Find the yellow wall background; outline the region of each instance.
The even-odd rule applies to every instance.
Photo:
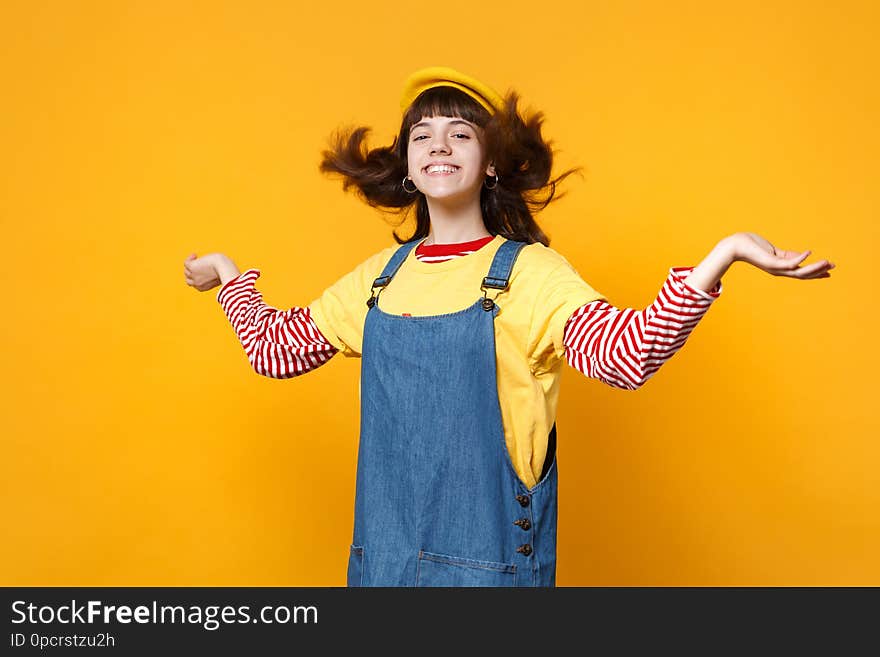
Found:
[[[671,266],[696,265],[726,234],[754,231],[781,248],[808,250],[837,264],[830,279],[797,281],[736,263],[723,279],[724,291],[683,349],[638,393],[615,390],[567,368],[560,403],[559,585],[880,585],[880,447],[878,443],[875,266],[878,243],[878,8],[873,2],[635,0],[613,3],[420,5],[404,2],[363,3],[211,2],[4,1],[0,16],[2,94],[0,197],[4,260],[0,585],[343,585],[352,523],[357,442],[359,361],[337,358],[310,375],[284,382],[256,376],[214,296],[185,286],[182,269],[188,253],[225,252],[242,268],[260,267],[263,298],[279,308],[306,304],[355,264],[392,242],[384,219],[317,171],[320,151],[336,126],[354,122],[374,127],[373,145],[389,143],[397,128],[399,90],[411,70],[447,64],[522,95],[526,108],[544,110],[560,168],[582,165],[586,176],[566,181],[567,196],[538,217],[559,250],[618,307],[644,307],[652,301]]]

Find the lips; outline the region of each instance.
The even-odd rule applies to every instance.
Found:
[[[423,167],[422,172],[428,176],[443,176],[452,175],[460,169],[458,166],[444,163],[445,164],[430,164]],[[433,171],[428,171],[433,167],[444,167],[441,169],[436,169]],[[451,171],[447,169],[452,169]]]

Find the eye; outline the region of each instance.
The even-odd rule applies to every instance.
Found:
[[[427,136],[425,135],[418,135],[413,138],[413,141],[417,141],[423,138],[427,138]]]
[[[464,133],[457,133],[452,136],[461,137],[462,137],[465,139],[469,139],[469,135],[468,135]]]

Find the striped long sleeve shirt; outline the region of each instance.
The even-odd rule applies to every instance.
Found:
[[[603,300],[593,301],[577,309],[566,322],[563,340],[567,363],[583,374],[616,388],[628,390],[638,389],[683,346],[692,331],[722,290],[720,281],[710,293],[692,287],[684,282],[694,267],[672,267],[653,304],[643,310],[617,308]],[[251,268],[227,282],[217,294],[217,298],[244,348],[250,363],[258,374],[277,379],[291,378],[313,370],[327,362],[338,351],[321,333],[313,321],[307,307],[282,310],[266,305],[255,285],[261,271]],[[479,240],[463,244],[420,246],[415,257],[427,262],[440,262],[471,253],[490,240]]]

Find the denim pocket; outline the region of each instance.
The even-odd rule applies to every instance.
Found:
[[[416,587],[516,587],[516,565],[485,561],[420,551],[416,579]]]
[[[347,587],[361,587],[363,578],[364,546],[351,545],[347,574]]]

